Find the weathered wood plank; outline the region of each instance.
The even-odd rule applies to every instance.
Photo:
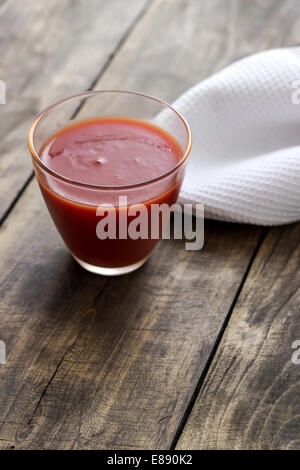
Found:
[[[127,0],[125,9],[123,0],[114,0],[110,2],[103,0],[91,0],[87,3],[83,0],[74,2],[69,0],[65,1],[53,0],[49,2],[41,2],[37,0],[28,0],[24,9],[18,1],[0,5],[0,79],[5,81],[7,89],[7,105],[0,105],[0,148],[1,162],[0,173],[2,193],[0,203],[0,219],[17,195],[32,172],[32,168],[27,149],[27,134],[31,123],[35,115],[48,105],[66,96],[89,88],[101,70],[118,48],[132,26],[148,4],[148,0]]]
[[[257,241],[257,229],[252,227],[212,223],[207,226],[206,247],[202,252],[186,252],[182,241],[164,241],[146,265],[139,271],[130,275],[109,280],[86,273],[71,260],[50,223],[35,181],[26,190],[0,232],[0,245],[6,248],[0,259],[1,330],[0,337],[7,343],[7,365],[0,368],[0,405],[1,411],[0,446],[14,445],[18,448],[168,448],[216,337]]]
[[[223,338],[178,444],[178,449],[299,449],[300,439],[300,365],[292,363],[292,345],[295,340],[300,340],[300,224],[272,229],[263,243],[255,260]]]
[[[188,88],[234,61],[264,49],[298,45],[300,40],[299,24],[300,4],[297,0],[254,0],[250,1],[222,0],[197,1],[183,0],[157,0],[144,19],[137,27],[128,42],[124,46],[121,53],[97,82],[96,88],[135,89],[156,95],[170,102],[176,98]]]
[[[14,445],[19,448],[168,448],[171,444],[254,251],[261,233],[261,228],[226,224],[208,223],[206,227],[206,248],[200,253],[185,252],[180,241],[165,241],[158,247],[150,260],[140,271],[119,279],[105,280],[82,271],[69,257],[50,224],[34,182],[29,185],[2,228],[0,242],[5,248],[0,271],[2,304],[1,309],[1,336],[8,344],[7,366],[0,369],[0,400],[2,424],[0,430],[0,444],[4,447]],[[136,88],[172,100],[185,88],[240,55],[270,46],[292,43],[297,35],[292,26],[296,24],[295,15],[278,6],[261,8],[257,2],[251,2],[252,8],[247,7],[247,21],[256,22],[255,42],[251,45],[254,35],[243,18],[244,12],[239,7],[235,16],[223,9],[224,2],[191,2],[178,0],[170,2],[156,1],[114,59],[97,86]],[[265,33],[266,24],[281,25],[282,15],[289,27],[272,39]],[[227,18],[232,27],[224,31]],[[232,8],[237,4],[232,1],[226,4]],[[287,3],[298,9],[296,1]]]

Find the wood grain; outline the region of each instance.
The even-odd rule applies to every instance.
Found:
[[[79,448],[118,449],[169,448],[181,422],[250,262],[262,232],[261,228],[211,222],[206,224],[205,249],[200,252],[186,252],[182,241],[163,241],[143,269],[125,277],[108,280],[86,273],[71,260],[50,222],[34,181],[29,184],[1,228],[0,246],[5,247],[0,262],[1,327],[0,336],[7,344],[7,366],[0,368],[0,403],[1,411],[0,446],[22,448]],[[187,87],[243,54],[267,47],[295,42],[298,2],[285,2],[293,11],[282,7],[281,2],[251,2],[252,8],[230,0],[225,9],[223,1],[201,2],[159,0],[154,2],[120,49],[96,85],[102,87],[135,88],[172,100]],[[278,28],[278,34],[270,39],[265,30],[271,24]],[[281,31],[282,18],[289,27]],[[248,22],[252,23],[257,31],[250,30]]]
[[[7,344],[7,366],[0,368],[0,406],[1,410],[0,447],[13,445],[18,448],[168,448],[210,352],[257,241],[257,229],[253,227],[213,223],[207,225],[206,246],[202,252],[189,252],[184,250],[183,241],[163,241],[146,265],[140,270],[130,275],[109,280],[86,273],[72,261],[52,226],[34,181],[26,190],[0,232],[0,246],[5,247],[0,266],[1,323],[0,336]]]
[[[123,0],[114,0],[110,2],[103,0],[91,0],[87,3],[83,0],[76,1],[66,0],[62,2],[58,0],[43,2],[36,0],[28,0],[25,8],[20,7],[20,2],[9,2],[0,7],[0,79],[5,81],[7,89],[7,103],[0,106],[0,177],[2,192],[0,202],[0,219],[22,189],[32,172],[32,167],[27,148],[27,135],[30,125],[34,118],[43,108],[64,97],[90,88],[97,75],[111,59],[149,2],[145,0],[128,0],[125,9]]]
[[[167,101],[171,102],[190,87],[236,60],[264,49],[296,45],[300,43],[300,3],[296,0],[225,0],[206,0],[202,1],[192,0],[156,0],[142,21],[137,26],[122,48],[122,53],[117,56],[96,84],[96,88],[117,88],[135,89],[155,95]]]
[[[270,231],[260,249],[232,315],[230,321],[189,419],[178,444],[179,449],[299,449],[300,441],[300,365],[292,363],[292,343],[296,340],[300,340],[300,224],[286,227],[274,228]]]

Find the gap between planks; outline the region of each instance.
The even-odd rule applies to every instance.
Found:
[[[90,85],[85,91],[92,91],[101,77],[109,67],[113,60],[120,52],[123,46],[134,30],[147,13],[151,7],[155,0],[149,0],[144,7],[133,20],[131,24],[125,32],[121,37],[117,44],[115,48],[110,54],[108,58],[100,70],[95,76]],[[19,200],[34,177],[34,171],[32,171],[30,175],[24,182],[17,194],[8,207],[4,213],[0,218],[0,227],[9,216],[15,206]],[[79,106],[73,114],[72,118],[74,118],[80,110],[82,106]],[[5,6],[0,0],[0,9]]]
[[[178,442],[186,424],[196,401],[209,370],[223,337],[225,331],[242,290],[244,286],[254,261],[270,229],[265,226],[259,238],[256,246],[250,259],[247,267],[236,292],[234,298],[226,316],[224,322],[215,342],[210,353],[203,371],[200,376],[190,401],[188,404],[185,412],[173,439],[170,450],[175,450]]]

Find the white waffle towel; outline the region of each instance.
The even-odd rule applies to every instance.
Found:
[[[299,48],[290,48],[265,51],[240,60],[190,89],[173,103],[174,107],[184,115],[191,126],[193,143],[190,160],[180,196],[181,202],[205,203],[205,217],[221,220],[267,225],[283,224],[300,220],[300,55]]]

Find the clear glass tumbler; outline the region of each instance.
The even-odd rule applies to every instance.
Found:
[[[147,260],[159,237],[133,238],[118,235],[114,238],[99,238],[96,228],[99,221],[98,207],[107,209],[106,215],[113,209],[118,216],[127,215],[127,226],[132,218],[128,217],[129,211],[142,204],[146,207],[149,225],[151,222],[151,205],[156,204],[166,204],[171,207],[177,200],[184,175],[185,167],[191,146],[191,134],[188,124],[181,114],[166,103],[151,96],[132,91],[100,90],[81,93],[62,100],[45,109],[34,121],[29,132],[29,146],[37,179],[43,196],[52,218],[61,236],[73,257],[84,268],[94,273],[105,275],[118,275],[130,272],[138,268]],[[41,150],[50,137],[69,125],[87,120],[107,117],[136,119],[156,125],[173,137],[181,149],[180,160],[169,170],[148,181],[141,181],[135,184],[116,186],[97,185],[71,179],[52,170],[41,160]],[[117,217],[117,234],[119,234],[119,223]],[[161,235],[162,226],[158,231]]]

